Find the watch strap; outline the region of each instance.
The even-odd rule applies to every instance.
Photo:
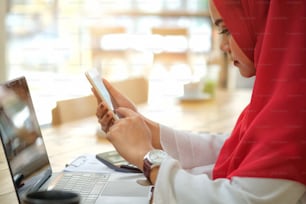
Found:
[[[151,184],[152,182],[150,178],[151,170],[151,165],[152,165],[149,160],[145,158],[144,161],[143,167],[143,171],[144,175]]]
[[[162,160],[166,157],[167,153],[161,150],[155,149],[150,151],[145,155],[143,162],[143,172],[146,178],[152,183],[151,178],[150,179],[152,169],[156,168],[154,167],[159,167],[161,164]]]

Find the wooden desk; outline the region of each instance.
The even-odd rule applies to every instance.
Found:
[[[197,131],[206,131],[218,133],[219,132],[230,132],[232,129],[241,111],[249,102],[251,94],[251,90],[244,90],[230,91],[218,90],[214,99],[203,101],[199,101],[181,102],[170,97],[167,99],[163,99],[155,104],[151,104],[140,107],[140,111],[145,115],[153,120],[178,129]]]
[[[199,102],[182,102],[165,97],[160,101],[145,105],[139,107],[139,111],[151,119],[172,127],[179,129],[197,131],[224,132],[230,132],[239,114],[248,102],[251,94],[250,90],[241,90],[232,92],[226,91],[218,91],[215,99]],[[112,145],[105,139],[96,137],[96,130],[99,126],[95,117],[90,118],[56,127],[52,127],[42,128],[43,137],[45,141],[51,164],[54,171],[61,171],[65,166],[70,161],[80,154],[89,153],[95,154],[101,152],[113,149]],[[3,150],[1,145],[0,150],[0,203],[7,203],[12,204],[17,203],[17,200],[4,156]]]

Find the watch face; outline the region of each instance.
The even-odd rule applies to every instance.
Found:
[[[167,155],[167,153],[161,150],[155,150],[151,151],[149,155],[149,159],[151,163],[160,163],[164,160]]]

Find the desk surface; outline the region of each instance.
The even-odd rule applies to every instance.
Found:
[[[240,90],[238,91],[218,91],[215,98],[207,101],[189,102],[182,102],[171,99],[167,99],[154,103],[139,106],[139,111],[149,118],[153,120],[172,127],[179,129],[197,131],[222,132],[230,132],[234,125],[239,114],[248,102],[250,98],[251,90]],[[55,171],[61,171],[67,163],[79,155],[87,153],[95,154],[101,152],[113,149],[112,145],[105,139],[96,136],[96,131],[98,126],[96,117],[91,117],[83,120],[65,124],[57,127],[51,127],[43,128],[42,131],[52,168]],[[17,203],[17,199],[15,193],[3,152],[2,146],[0,144],[0,203]]]

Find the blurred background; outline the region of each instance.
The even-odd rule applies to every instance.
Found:
[[[84,75],[85,70],[96,67],[104,77],[111,81],[118,81],[140,76],[146,78],[149,82],[149,103],[164,96],[180,96],[183,91],[183,85],[189,82],[198,82],[208,77],[209,73],[213,70],[219,88],[228,89],[251,88],[253,81],[242,79],[239,75],[237,69],[232,69],[225,54],[219,51],[219,37],[210,20],[208,9],[207,0],[106,0],[1,0],[0,5],[0,27],[2,31],[0,35],[0,78],[1,82],[24,75],[28,81],[39,120],[41,124],[49,124],[51,120],[51,110],[58,100],[90,94],[90,87]]]

